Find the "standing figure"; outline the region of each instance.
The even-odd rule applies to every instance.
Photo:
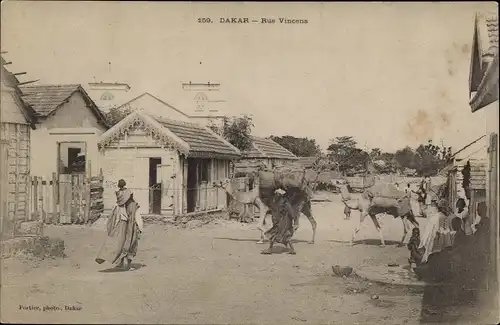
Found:
[[[419,266],[423,257],[424,251],[423,247],[419,249],[420,243],[420,231],[418,227],[414,227],[412,231],[412,235],[407,245],[407,247],[410,252],[410,256],[408,260],[412,269],[414,269],[418,266]]]
[[[98,256],[95,260],[99,265],[106,261],[114,264],[119,262],[118,267],[129,270],[132,259],[136,256],[138,245],[138,241],[143,229],[143,219],[137,211],[139,207],[138,203],[133,198],[133,193],[125,187],[127,185],[122,178],[118,183],[119,190],[116,192],[117,202],[111,214],[108,219],[107,226],[107,238],[100,250]]]
[[[273,227],[264,233],[268,238],[270,242],[270,245],[268,249],[261,252],[263,254],[271,254],[274,243],[277,242],[289,247],[290,249],[289,254],[296,254],[291,241],[294,231],[294,223],[296,223],[296,214],[292,207],[288,193],[278,188],[275,193],[271,207]],[[297,212],[297,219],[298,217],[298,210]]]
[[[461,227],[465,234],[466,235],[471,235],[473,234],[472,223],[471,217],[469,215],[466,202],[464,198],[459,198],[456,203],[456,215],[462,222],[462,227]]]
[[[344,211],[344,220],[350,220],[351,214],[351,209],[346,205],[345,204]]]
[[[425,249],[422,259],[422,263],[426,263],[430,255],[441,251],[446,248],[451,247],[453,242],[453,236],[451,228],[451,220],[454,216],[451,211],[445,199],[438,200],[437,198],[433,198],[431,206],[428,208],[426,213],[429,219],[424,230],[419,247]]]

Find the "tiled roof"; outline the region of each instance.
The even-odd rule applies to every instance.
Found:
[[[498,92],[499,55],[498,48],[498,14],[477,13],[475,18],[474,35],[469,82],[469,92],[472,97],[469,103],[474,112],[498,100],[499,93]]]
[[[108,127],[105,116],[99,109],[89,96],[82,86],[77,84],[67,84],[65,85],[37,85],[23,86],[19,87],[23,94],[22,99],[23,101],[32,107],[37,117],[46,117],[48,116],[60,107],[76,92],[80,92],[82,95],[88,106],[97,118],[100,123],[105,126]]]
[[[155,120],[189,145],[189,151],[188,156],[196,156],[200,157],[211,156],[219,156],[239,158],[240,154],[239,150],[204,126],[194,123],[172,120],[154,116],[152,116]]]
[[[498,44],[499,40],[498,35],[498,15],[490,13],[477,13],[477,26],[481,44],[482,56],[493,56],[498,50]]]
[[[32,106],[38,116],[47,116],[55,110],[76,91],[77,91],[80,85],[72,84],[67,85],[43,85],[21,86],[20,88],[23,93],[23,100]]]
[[[289,151],[274,141],[270,139],[257,137],[253,136],[252,139],[253,142],[251,150],[245,153],[244,156],[248,158],[263,158],[276,159],[297,160],[298,158]]]

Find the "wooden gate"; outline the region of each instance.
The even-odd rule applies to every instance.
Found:
[[[101,170],[100,175],[95,177],[85,177],[84,173],[68,174],[60,174],[58,180],[55,172],[53,173],[52,178],[48,179],[41,177],[33,176],[31,185],[32,215],[31,220],[41,220],[47,224],[83,224],[97,220],[103,211],[103,176]]]

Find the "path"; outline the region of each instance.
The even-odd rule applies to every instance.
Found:
[[[67,248],[67,258],[41,261],[10,259],[5,261],[2,271],[2,320],[22,322],[113,323],[190,323],[331,324],[383,323],[388,324],[413,324],[419,322],[421,294],[416,292],[332,277],[331,266],[337,264],[358,267],[371,264],[406,263],[407,249],[390,245],[384,248],[378,247],[378,235],[369,220],[365,223],[358,239],[373,239],[352,247],[341,241],[348,241],[352,222],[343,220],[343,206],[338,202],[314,204],[313,211],[318,223],[317,243],[313,245],[305,244],[311,235],[310,223],[303,217],[297,236],[297,255],[277,254],[266,256],[258,253],[266,246],[255,244],[260,235],[253,225],[222,221],[193,229],[182,229],[148,224],[141,240],[139,253],[135,262],[136,270],[128,272],[104,272],[106,266],[95,264],[94,259],[104,235],[103,227],[47,227],[47,235],[63,237]],[[402,233],[401,222],[390,217],[382,217],[387,242],[399,240]],[[47,311],[43,312],[19,310],[19,305],[48,306],[77,306],[80,311]],[[376,293],[380,299],[372,300],[370,296]]]

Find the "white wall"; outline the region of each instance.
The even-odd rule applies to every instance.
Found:
[[[100,125],[96,117],[88,107],[85,101],[80,93],[76,93],[52,115],[43,120],[36,125],[36,129],[31,131],[31,175],[36,176],[51,177],[52,173],[58,171],[58,142],[86,142],[86,158],[88,167],[90,162],[92,175],[98,175],[100,166],[99,155],[97,144],[100,135],[104,132],[106,128]]]
[[[155,98],[148,94],[146,94],[131,102],[124,106],[124,108],[130,109],[134,110],[143,109],[146,113],[174,120],[189,121],[189,118],[181,113],[159,101]]]
[[[91,128],[80,129],[68,128],[63,128],[45,129],[39,128],[31,131],[31,175],[37,176],[51,177],[53,172],[57,172],[58,162],[58,142],[86,142],[86,151],[87,168],[90,160],[91,175],[98,175],[100,166],[100,155],[97,146],[97,142],[102,131]]]
[[[108,148],[100,154],[103,168],[104,182],[104,191],[103,195],[104,203],[104,213],[106,214],[110,212],[116,202],[116,197],[114,193],[117,189],[117,183],[119,179],[125,179],[127,186],[134,193],[134,197],[140,206],[139,213],[144,214],[149,214],[149,158],[162,158],[162,164],[166,164],[174,159],[179,154],[175,151],[159,148],[137,148],[129,147],[127,148]],[[182,177],[175,164],[172,164],[172,173],[178,177]],[[162,213],[170,209],[163,204],[164,199],[162,197]]]

